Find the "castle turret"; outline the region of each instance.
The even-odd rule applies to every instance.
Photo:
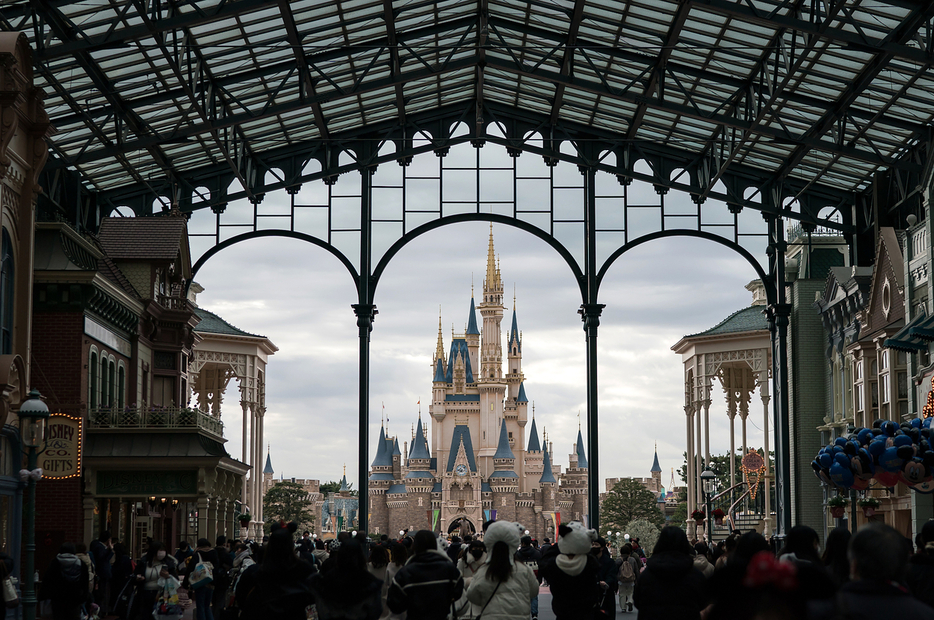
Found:
[[[500,270],[496,261],[491,223],[488,250],[486,274],[483,285],[483,301],[478,308],[483,318],[479,371],[476,381],[479,393],[480,440],[481,444],[479,455],[483,464],[483,471],[488,472],[493,469],[491,461],[496,449],[497,426],[504,416],[503,403],[506,393],[507,386],[503,375],[502,362],[501,324],[504,310],[503,301],[503,288]]]
[[[479,368],[479,362],[480,340],[481,336],[476,319],[476,307],[472,290],[471,295],[470,306],[465,337],[471,362],[472,368]]]
[[[267,457],[264,469],[263,470],[263,495],[265,496],[266,491],[272,486],[274,482],[273,478],[274,472],[271,462],[270,451],[270,446],[267,444]]]
[[[651,477],[655,484],[655,490],[656,494],[660,493],[662,489],[661,476],[662,471],[659,464],[657,452],[657,443],[655,449],[654,460],[653,465],[651,469]]]
[[[388,532],[389,516],[386,501],[386,492],[393,483],[393,465],[391,440],[386,439],[384,426],[381,426],[376,455],[371,465],[368,488],[371,531],[383,533]]]
[[[509,442],[506,420],[502,420],[497,448],[493,458],[494,470],[490,477],[490,483],[493,493],[493,506],[497,511],[497,520],[516,521],[516,495],[518,491],[518,476],[515,471],[515,457]]]

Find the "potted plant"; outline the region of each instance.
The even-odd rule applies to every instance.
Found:
[[[722,527],[725,516],[724,510],[718,508],[712,511],[712,516],[715,521],[715,525]]]
[[[874,516],[876,509],[878,509],[881,503],[876,497],[868,496],[859,500],[858,503],[859,507],[862,508],[864,515],[868,518]]]
[[[245,512],[238,515],[237,519],[242,529],[243,528],[247,528],[251,522],[252,518],[250,514]]]
[[[705,520],[706,516],[704,511],[700,509],[696,509],[696,510],[692,512],[691,516],[694,521],[698,523],[702,523]]]
[[[840,496],[835,496],[828,501],[828,505],[831,510],[831,515],[835,518],[842,518],[848,503],[846,499]]]

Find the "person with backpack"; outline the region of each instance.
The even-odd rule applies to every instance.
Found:
[[[212,548],[208,539],[200,538],[197,542],[197,546],[193,555],[188,561],[188,566],[185,576],[185,585],[190,591],[194,591],[195,596],[196,620],[214,620],[213,612],[211,607],[215,590],[213,579],[219,563],[216,551]],[[198,581],[198,575],[195,575],[197,567],[202,564],[212,572],[211,581]]]
[[[75,543],[65,543],[61,545],[59,553],[53,559],[45,573],[42,583],[42,594],[40,598],[44,600],[49,599],[51,603],[54,620],[79,620],[83,612],[83,608],[90,600],[89,579],[89,573],[87,565],[76,554]]]
[[[129,617],[139,620],[152,620],[155,603],[162,590],[162,586],[159,582],[160,579],[166,579],[171,576],[178,578],[177,566],[174,557],[168,554],[163,543],[156,541],[151,541],[148,546],[146,554],[138,562],[134,571],[134,578],[137,584],[137,590],[132,609]]]
[[[640,571],[639,562],[633,555],[632,544],[626,543],[619,549],[620,556],[617,560],[618,570],[617,574],[618,588],[618,597],[620,608],[624,613],[633,611],[633,605],[632,598],[635,585]]]

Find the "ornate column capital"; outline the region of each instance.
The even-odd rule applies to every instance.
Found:
[[[600,317],[605,304],[582,304],[578,312],[584,324],[583,328],[585,331],[596,330],[600,323]]]
[[[375,304],[354,304],[351,306],[357,318],[357,325],[360,330],[360,336],[368,335],[373,329],[373,323],[378,312]]]

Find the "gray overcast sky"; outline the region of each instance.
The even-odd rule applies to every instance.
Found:
[[[356,481],[358,338],[352,304],[357,302],[352,279],[338,260],[321,248],[294,239],[266,238],[239,243],[213,256],[195,277],[205,289],[197,302],[239,328],[267,336],[280,348],[268,365],[265,432],[277,476],[339,480],[346,462],[348,479]],[[606,304],[599,333],[600,437],[600,487],[606,477],[648,476],[656,441],[666,487],[672,467],[680,467],[685,446],[682,364],[670,348],[683,335],[703,331],[752,302],[744,286],[757,276],[751,266],[730,249],[708,241],[682,237],[655,241],[630,250],[612,266],[601,287],[600,302]],[[412,241],[393,258],[378,284],[375,302],[379,311],[371,337],[370,462],[374,455],[383,403],[390,419],[389,431],[407,439],[418,416],[419,399],[426,422],[440,305],[446,350],[450,344],[452,328],[462,334],[468,315],[472,281],[479,296],[485,271],[489,223],[475,222],[443,226]],[[559,464],[566,468],[580,415],[586,410],[584,332],[577,312],[582,299],[567,263],[543,241],[520,229],[495,223],[494,238],[508,300],[502,331],[509,327],[514,287],[519,326],[523,337],[523,364],[528,398],[535,403],[538,429],[547,428]],[[715,385],[711,424],[711,450],[720,453],[729,449],[728,423],[721,391]],[[240,456],[240,421],[235,389],[228,388],[224,410],[229,452]],[[750,416],[749,446],[761,446],[761,414]],[[211,225],[209,209],[195,213],[190,226],[195,231]],[[284,202],[285,194],[266,196],[267,209]],[[689,203],[689,198],[672,194],[667,198]]]

